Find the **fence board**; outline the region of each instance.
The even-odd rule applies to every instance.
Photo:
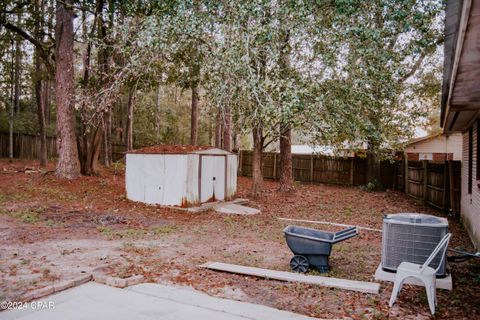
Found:
[[[461,176],[459,173],[461,166],[461,161],[452,161],[453,176],[449,178],[449,172],[448,163],[441,163],[429,161],[409,161],[406,175],[408,178],[407,194],[416,199],[422,200],[430,205],[445,211],[450,211],[455,214],[459,212],[460,194],[459,188]]]
[[[38,135],[34,135],[19,133],[13,133],[13,158],[32,159],[38,159],[40,152],[40,138]],[[0,132],[0,157],[4,158],[9,157],[9,133],[4,132]],[[47,139],[47,155],[49,158],[56,157],[56,138],[48,136]]]
[[[344,158],[315,155],[292,154],[292,171],[294,180],[304,182],[324,183],[346,185],[364,185],[366,181],[367,164],[366,159],[358,158]],[[271,179],[279,179],[279,165],[280,157],[278,153],[264,153],[263,164],[264,178]],[[392,187],[395,181],[394,177],[395,163],[386,162],[381,164],[381,183],[387,187]],[[252,165],[253,157],[251,151],[241,151],[240,157],[239,174],[246,176],[252,176]]]
[[[429,161],[407,161],[403,159],[398,161],[383,161],[380,165],[380,178],[382,186],[388,188],[396,188],[405,192],[410,196],[443,210],[458,213],[460,206],[460,191],[461,165],[460,161],[451,161],[451,168],[449,169],[447,163],[437,163]],[[367,160],[362,158],[342,158],[312,155],[306,155],[292,154],[293,177],[295,181],[347,185],[365,185],[367,178]],[[274,179],[279,179],[279,153],[265,153],[263,162],[265,178]],[[239,174],[250,177],[252,173],[252,151],[241,151],[240,157]],[[449,170],[452,172],[453,177],[449,177]]]

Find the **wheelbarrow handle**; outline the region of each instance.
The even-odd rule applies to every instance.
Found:
[[[352,230],[353,230],[357,231],[357,227],[355,226],[351,226],[353,227],[347,228],[345,229],[335,233],[335,237],[338,237],[343,234],[352,232]]]
[[[358,229],[357,227],[353,227],[348,229],[344,232],[342,231],[336,234],[332,240],[332,243],[335,243],[346,240],[355,236],[358,235]]]

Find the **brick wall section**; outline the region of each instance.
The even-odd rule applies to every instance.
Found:
[[[477,141],[477,133],[478,135],[476,124],[473,124],[473,145],[472,180],[472,193],[468,194],[468,161],[469,149],[468,151],[469,143],[469,134],[468,130],[463,133],[463,146],[462,169],[461,202],[461,212],[463,221],[476,248],[480,250],[480,189],[476,182],[477,158],[476,159]]]
[[[437,162],[443,162],[446,160],[453,160],[454,156],[453,153],[433,153],[432,156],[432,161]],[[411,161],[419,161],[419,153],[407,153],[408,160]]]
[[[453,160],[453,153],[433,153],[433,161],[436,162],[444,162],[446,160]]]
[[[409,161],[419,161],[419,154],[417,153],[407,153],[408,162]]]

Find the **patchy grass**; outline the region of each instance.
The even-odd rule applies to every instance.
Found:
[[[112,228],[105,226],[98,226],[97,229],[100,234],[111,239],[117,238],[122,239],[140,239],[149,233],[146,230],[142,229],[130,228],[119,230],[113,230]]]
[[[130,228],[129,229],[118,231],[114,233],[115,236],[120,238],[135,239],[139,239],[144,237],[147,233],[147,231],[142,229],[138,229]]]
[[[143,245],[141,246],[131,242],[124,242],[122,245],[122,250],[128,253],[136,255],[145,256],[149,256],[153,254],[157,251],[157,249],[153,247]]]
[[[97,228],[98,232],[104,236],[109,237],[111,237],[113,234],[112,228],[103,226],[98,226]]]
[[[165,225],[163,226],[158,226],[150,229],[153,233],[155,235],[164,235],[172,233],[176,231],[177,229],[177,227],[173,225]]]
[[[41,213],[46,209],[42,207],[35,207],[37,208],[32,208],[17,210],[12,210],[0,209],[0,214],[2,214],[17,218],[23,222],[26,223],[31,223],[29,224],[37,223],[40,219],[40,217]]]

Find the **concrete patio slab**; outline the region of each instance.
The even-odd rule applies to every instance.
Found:
[[[252,215],[260,213],[260,210],[253,208],[237,204],[220,204],[216,206],[215,205],[214,209],[216,212],[224,214],[228,214],[247,215]]]
[[[215,298],[189,288],[181,288],[156,284],[142,284],[123,289],[115,288],[92,282],[70,289],[34,302],[36,304],[45,302],[44,306],[54,306],[50,308],[35,309],[31,307],[21,310],[12,310],[0,312],[0,319],[11,320],[15,319],[28,320],[54,320],[115,319],[119,320],[126,319],[152,320],[157,319],[189,319],[229,320],[250,319],[275,320],[313,319],[308,317],[260,305],[219,298]]]

